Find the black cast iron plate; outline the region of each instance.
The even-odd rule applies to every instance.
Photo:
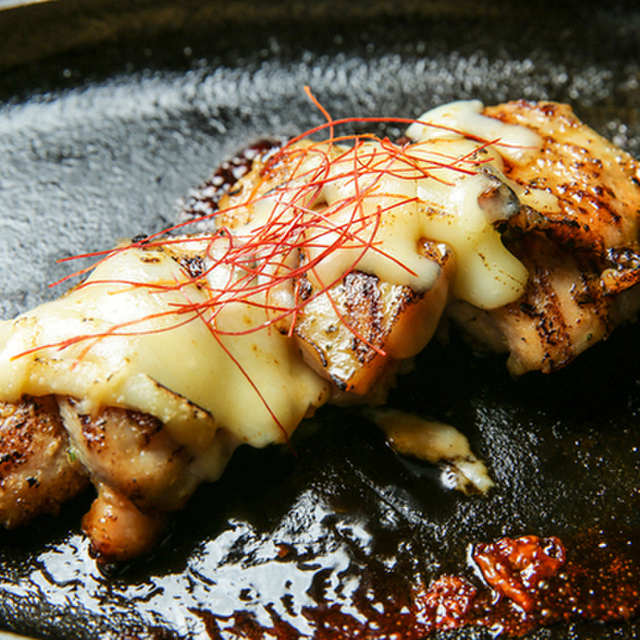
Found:
[[[72,502],[58,518],[41,518],[24,530],[0,533],[0,628],[46,638],[215,636],[214,621],[244,610],[268,628],[275,614],[305,633],[311,629],[304,608],[336,604],[357,619],[352,597],[362,583],[384,582],[386,591],[400,595],[417,575],[427,582],[445,572],[468,573],[467,549],[474,542],[531,533],[571,538],[586,530],[612,532],[639,544],[640,335],[637,329],[625,329],[559,374],[510,380],[500,359],[477,359],[454,334],[448,346],[431,345],[392,394],[391,404],[451,422],[467,434],[498,483],[487,498],[466,498],[442,488],[436,470],[409,466],[392,453],[375,430],[352,413],[330,408],[301,427],[293,442],[297,457],[287,448],[238,452],[221,481],[201,489],[184,511],[176,515],[173,529],[154,557],[108,579],[97,571],[78,530],[91,495]],[[295,134],[323,120],[302,91],[306,84],[334,117],[381,115],[414,117],[431,106],[454,99],[479,98],[490,104],[519,97],[569,101],[583,119],[633,153],[640,153],[640,13],[616,4],[603,9],[585,2],[563,10],[513,9],[521,3],[482,3],[452,11],[419,9],[419,3],[407,3],[407,12],[356,2],[359,11],[332,12],[332,3],[322,3],[307,23],[304,3],[267,21],[263,2],[246,19],[222,24],[186,22],[181,29],[145,28],[10,67],[0,81],[0,242],[2,315],[7,318],[55,294],[45,286],[71,270],[58,259],[110,247],[117,239],[158,230],[171,222],[178,202],[224,158],[263,135]],[[611,638],[640,634],[637,621],[606,626],[578,622],[532,633],[531,638]],[[491,632],[468,629],[450,633],[451,637],[483,637]]]

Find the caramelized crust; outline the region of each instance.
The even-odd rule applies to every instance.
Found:
[[[640,282],[640,164],[631,156],[579,121],[568,105],[544,102],[536,103],[519,101],[486,108],[483,113],[506,123],[524,125],[537,132],[543,139],[542,149],[533,162],[517,165],[506,162],[505,174],[526,189],[534,188],[544,190],[554,195],[559,205],[554,210],[538,211],[525,207],[507,223],[510,232],[540,232],[567,251],[586,253],[596,268],[607,273],[603,284],[605,294],[617,293]]]
[[[436,329],[447,300],[449,280],[452,264],[452,255],[438,245],[424,241],[421,251],[440,265],[440,274],[435,284],[427,291],[417,292],[407,286],[393,285],[383,282],[376,276],[359,272],[351,272],[339,283],[320,295],[306,279],[302,289],[307,297],[312,298],[297,316],[293,333],[304,357],[320,374],[334,383],[333,401],[347,402],[364,396],[370,403],[385,395],[387,382],[395,371],[398,361],[414,357],[428,343]]]
[[[18,403],[0,402],[0,522],[8,528],[27,523],[35,516],[41,513],[57,513],[61,504],[75,496],[88,485],[88,478],[83,474],[81,464],[70,455],[68,437],[59,415],[56,399],[52,395],[38,398],[25,397]]]

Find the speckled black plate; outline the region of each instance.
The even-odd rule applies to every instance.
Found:
[[[578,3],[464,2],[291,1],[255,2],[61,0],[0,10],[0,309],[5,319],[59,292],[46,286],[79,266],[57,261],[81,253],[109,248],[119,239],[162,229],[173,221],[180,202],[224,158],[263,135],[295,134],[323,121],[302,90],[306,84],[333,116],[416,116],[431,106],[454,99],[479,98],[490,104],[519,97],[570,102],[584,120],[637,156],[640,145],[640,11],[620,3]],[[392,393],[391,404],[450,422],[465,432],[491,469],[498,486],[487,498],[460,496],[442,487],[437,470],[409,464],[394,455],[377,431],[352,413],[329,408],[301,427],[290,449],[240,450],[219,483],[201,488],[184,511],[176,515],[169,535],[153,557],[108,578],[98,572],[80,533],[80,519],[92,499],[89,494],[66,506],[58,518],[43,517],[21,531],[0,532],[0,629],[44,638],[185,637],[307,638],[320,633],[323,612],[330,612],[350,630],[321,637],[384,637],[384,620],[399,616],[412,584],[452,572],[474,578],[467,561],[469,544],[525,534],[558,535],[572,553],[584,553],[583,536],[601,536],[612,549],[601,553],[605,568],[616,556],[615,541],[635,549],[640,540],[640,331],[625,328],[557,375],[510,380],[500,359],[479,359],[453,334],[447,347],[433,343]],[[631,621],[605,625],[579,620],[530,633],[533,638],[614,638],[640,635],[640,623]],[[490,637],[499,630],[463,629],[440,637]]]

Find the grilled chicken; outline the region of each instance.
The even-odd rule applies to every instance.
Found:
[[[445,247],[425,242],[424,253],[431,256],[442,267],[436,283],[427,291],[417,293],[409,287],[381,282],[376,276],[359,272],[350,273],[338,284],[333,286],[324,295],[317,295],[317,290],[305,277],[303,287],[306,297],[313,297],[312,301],[303,308],[296,320],[293,334],[305,359],[317,372],[333,381],[332,402],[366,402],[376,404],[383,401],[400,363],[413,357],[423,349],[433,336],[447,301],[453,259]]]
[[[95,482],[98,495],[93,502],[89,511],[82,520],[83,531],[91,541],[91,553],[102,564],[114,564],[129,561],[153,550],[166,527],[167,511],[146,513],[137,508],[126,496],[106,484]]]
[[[84,413],[76,402],[69,398],[60,398],[59,403],[60,413],[71,440],[73,449],[85,468],[90,469],[95,481],[109,484],[112,489],[127,497],[136,506],[146,512],[177,509],[182,507],[199,482],[199,478],[191,472],[189,466],[193,458],[184,447],[175,442],[159,420],[147,414],[110,406],[93,415]]]
[[[70,499],[86,488],[89,482],[81,464],[70,451],[68,436],[58,412],[56,399],[50,395],[37,398],[25,397],[16,403],[0,402],[0,523],[9,528],[28,523],[33,517],[41,513],[58,513],[61,504]]]
[[[199,227],[200,235],[161,238],[120,247],[98,265],[84,283],[63,298],[0,325],[0,519],[7,527],[26,522],[39,513],[52,512],[92,480],[98,495],[83,524],[101,563],[128,560],[150,549],[162,531],[168,512],[181,508],[200,482],[215,480],[239,443],[260,447],[287,440],[301,420],[327,401],[381,403],[394,373],[429,341],[442,317],[454,318],[483,345],[510,353],[509,366],[515,372],[558,369],[632,315],[637,305],[640,262],[638,242],[639,176],[637,163],[576,120],[567,106],[516,102],[484,110],[479,102],[437,108],[408,129],[408,140],[397,144],[371,137],[354,137],[352,146],[299,139],[280,147],[265,143],[236,162],[244,175],[231,187],[220,173],[189,205],[185,216],[219,211]]]
[[[555,196],[557,204],[540,210],[526,206],[514,217],[509,220],[509,227],[524,233],[537,231],[571,251],[584,252],[603,269],[613,269],[615,273],[607,273],[606,293],[616,293],[629,286],[622,283],[615,285],[615,280],[625,280],[629,272],[637,273],[640,269],[640,215],[637,210],[640,199],[640,166],[636,160],[578,120],[569,106],[553,103],[533,103],[518,101],[484,109],[485,114],[506,123],[523,125],[539,134],[543,142],[541,149],[532,162],[517,164],[505,160],[504,174],[526,189],[534,188],[543,190]]]
[[[495,310],[484,311],[460,302],[453,302],[447,312],[477,343],[494,351],[509,353],[508,367],[516,375],[532,370],[540,370],[546,373],[556,370],[569,363],[585,349],[606,337],[616,321],[615,300],[603,294],[597,272],[577,254],[565,251],[559,246],[536,234],[530,234],[513,248],[531,273],[525,294],[517,301]]]
[[[544,143],[532,163],[518,164],[505,160],[504,173],[526,193],[533,189],[542,190],[554,198],[544,203],[536,202],[524,206],[501,227],[509,249],[527,266],[529,277],[526,292],[521,298],[500,308],[486,312],[457,301],[450,309],[451,315],[482,343],[510,353],[509,366],[513,373],[520,374],[530,370],[554,371],[566,365],[585,349],[608,336],[616,325],[635,318],[640,300],[640,246],[640,163],[579,121],[568,106],[554,103],[530,103],[519,101],[485,109],[483,113],[506,123],[524,125],[539,134]]]

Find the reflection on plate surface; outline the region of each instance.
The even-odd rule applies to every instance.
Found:
[[[622,539],[638,545],[640,364],[628,355],[640,347],[638,330],[625,330],[550,379],[535,375],[516,382],[507,376],[503,362],[475,358],[454,334],[447,348],[433,343],[392,395],[392,404],[451,422],[464,431],[490,466],[498,487],[488,498],[465,498],[444,489],[435,470],[406,463],[387,448],[380,434],[352,413],[329,408],[299,430],[291,450],[240,451],[221,481],[198,492],[153,558],[107,579],[98,572],[78,531],[90,495],[65,508],[59,519],[43,518],[22,531],[0,532],[0,628],[39,637],[90,638],[127,633],[143,636],[215,638],[234,624],[273,630],[262,637],[308,637],[335,604],[352,624],[391,621],[410,599],[413,588],[449,573],[478,581],[468,561],[469,544],[528,534],[560,537],[571,555],[588,533],[612,548]],[[485,18],[385,19],[379,15],[345,25],[334,19],[303,34],[282,24],[266,34],[249,24],[221,37],[227,54],[197,32],[161,38],[151,33],[133,51],[129,67],[116,56],[112,69],[105,69],[100,46],[50,64],[47,93],[29,75],[17,95],[0,106],[0,265],[5,276],[0,284],[2,317],[9,317],[60,292],[45,287],[79,265],[55,262],[77,254],[109,248],[117,239],[164,228],[173,221],[179,202],[223,159],[263,135],[293,135],[323,121],[302,90],[307,83],[332,116],[416,116],[431,106],[454,99],[479,98],[490,104],[520,97],[569,101],[583,120],[636,155],[640,154],[640,64],[635,53],[640,42],[640,15],[586,8],[551,34],[544,31],[545,16]],[[583,623],[533,633],[532,637],[607,637],[640,631],[634,622],[608,626]],[[627,557],[629,572],[638,571],[637,551]],[[481,631],[460,631],[460,637],[484,637]],[[617,33],[616,47],[601,34]]]

